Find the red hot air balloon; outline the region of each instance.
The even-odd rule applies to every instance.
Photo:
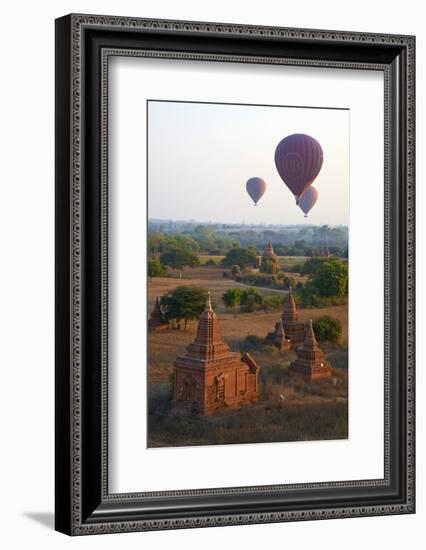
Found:
[[[278,173],[291,192],[296,196],[296,203],[302,194],[312,183],[319,173],[323,163],[323,153],[322,148],[318,141],[306,134],[293,134],[286,137],[279,142],[275,152],[275,162]]]
[[[318,192],[316,188],[312,186],[309,186],[299,199],[298,204],[299,208],[303,211],[306,217],[317,201],[318,197]]]
[[[266,184],[264,180],[258,177],[252,177],[247,181],[246,185],[246,189],[249,195],[257,207],[257,203],[265,192],[266,188]]]

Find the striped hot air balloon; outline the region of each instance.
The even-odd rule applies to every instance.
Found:
[[[306,134],[293,134],[286,137],[279,142],[275,152],[275,164],[278,172],[283,181],[295,196],[297,202],[305,190],[310,186],[317,176],[321,169],[323,162],[323,151],[319,142],[312,137]]]
[[[251,177],[246,183],[246,189],[249,195],[254,202],[254,204],[256,207],[258,202],[265,192],[266,188],[266,183],[262,178],[258,177]]]
[[[303,211],[306,217],[308,217],[308,214],[318,200],[318,193],[317,189],[313,186],[309,186],[304,192],[299,199],[298,204],[299,208]]]

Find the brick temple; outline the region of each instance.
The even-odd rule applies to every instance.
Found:
[[[275,254],[271,240],[266,243],[261,259],[260,264],[260,271],[268,272],[272,273],[277,271],[279,267],[279,263],[278,256]]]
[[[303,345],[296,348],[297,359],[289,365],[289,371],[296,374],[301,375],[311,381],[315,381],[331,377],[332,371],[330,363],[325,360],[325,357],[316,340],[312,325],[312,320],[310,320],[306,332],[306,336],[304,340]]]
[[[205,308],[199,320],[195,341],[188,346],[186,354],[177,358],[174,364],[175,370],[174,396],[173,401],[174,406],[186,406],[191,408],[197,414],[211,415],[218,409],[229,407],[234,409],[256,401],[259,394],[259,367],[248,353],[243,354],[231,352],[227,344],[222,341],[218,320],[212,307],[209,293]]]
[[[281,317],[284,330],[286,336],[290,341],[293,347],[302,342],[305,337],[305,327],[304,323],[298,321],[298,314],[291,286],[290,286],[286,301],[285,300],[283,311]]]
[[[287,351],[291,349],[291,344],[290,340],[286,338],[282,320],[281,317],[275,325],[275,329],[271,332],[267,334],[266,339],[267,343],[274,346],[281,351]]]
[[[152,312],[151,311],[150,317],[148,321],[148,330],[160,330],[168,328],[169,324],[164,315],[161,308],[159,298],[160,297],[156,296]]]
[[[277,257],[273,249],[272,241],[270,240],[269,239],[267,243],[265,246],[262,256],[262,258],[267,259],[276,259]]]

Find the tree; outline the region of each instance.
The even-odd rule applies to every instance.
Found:
[[[194,286],[180,286],[162,296],[160,302],[163,308],[164,317],[169,321],[176,321],[178,328],[180,328],[180,322],[184,320],[184,328],[186,329],[188,321],[199,318],[204,309],[207,297],[207,292],[202,288]]]
[[[233,265],[231,268],[231,273],[234,278],[236,277],[240,277],[242,275],[241,270],[239,265]]]
[[[337,344],[339,342],[342,332],[342,325],[339,319],[334,318],[329,316],[322,316],[313,322],[313,327],[316,338],[319,342],[329,341],[329,342]]]
[[[257,252],[255,248],[251,247],[245,248],[233,248],[227,252],[223,260],[223,264],[226,266],[230,266],[237,265],[242,269],[245,267],[255,267],[257,260]]]
[[[279,268],[279,263],[278,258],[274,257],[275,258],[262,258],[261,260],[260,267],[259,271],[265,273],[270,274],[274,274],[278,272]]]
[[[175,248],[167,252],[162,253],[160,256],[160,262],[164,265],[166,265],[172,268],[182,270],[185,266],[194,267],[200,265],[199,257],[195,254],[179,248]]]
[[[344,296],[348,294],[348,263],[337,260],[329,260],[322,263],[316,273],[312,277],[311,282],[313,287],[320,296]]]
[[[284,299],[282,295],[271,295],[267,296],[263,296],[263,305],[264,311],[277,311],[282,309],[284,301]]]
[[[257,307],[263,303],[263,298],[261,294],[254,288],[250,287],[250,288],[241,292],[240,304],[245,307],[246,311],[251,312],[255,311]]]
[[[158,258],[149,258],[147,268],[148,272],[148,276],[151,280],[152,277],[160,277],[166,274],[166,270]]]
[[[226,291],[222,296],[222,300],[226,307],[234,310],[234,316],[236,319],[238,310],[241,300],[241,290],[238,288],[231,288]]]

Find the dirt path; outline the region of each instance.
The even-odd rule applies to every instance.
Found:
[[[262,290],[268,292],[274,292],[282,294],[288,294],[288,290],[283,290],[267,287],[261,287],[253,285],[248,285],[246,284],[233,281],[228,281],[233,284],[231,285],[234,286],[238,286],[246,288],[254,288],[257,290]]]

